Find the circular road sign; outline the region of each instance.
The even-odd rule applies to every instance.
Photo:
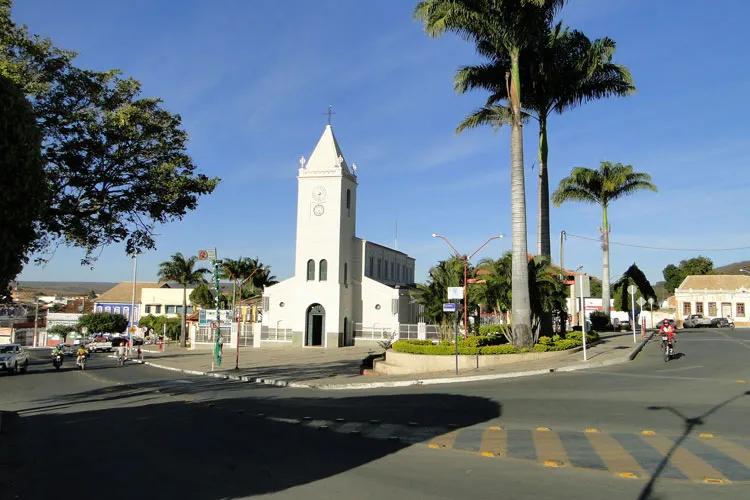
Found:
[[[635,285],[629,285],[627,289],[628,293],[631,295],[635,295],[637,288]]]

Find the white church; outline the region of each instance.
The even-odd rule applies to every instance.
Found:
[[[292,345],[296,347],[317,347],[332,348],[353,345],[356,339],[383,338],[371,333],[387,331],[398,333],[400,325],[417,323],[417,307],[410,298],[409,291],[414,282],[415,259],[402,252],[358,238],[356,234],[357,181],[356,165],[348,166],[329,123],[308,160],[301,159],[297,178],[298,186],[295,273],[293,277],[264,289],[263,300],[262,331],[291,331]]]

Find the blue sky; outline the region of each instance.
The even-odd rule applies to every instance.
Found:
[[[463,252],[470,253],[492,235],[510,232],[509,132],[482,129],[455,136],[453,130],[462,117],[484,101],[484,93],[457,95],[452,90],[452,76],[459,66],[478,62],[471,45],[452,35],[430,40],[411,16],[415,1],[358,2],[339,0],[132,1],[98,0],[16,2],[12,17],[61,47],[79,51],[78,65],[98,69],[118,68],[142,82],[145,96],[160,96],[168,109],[181,114],[190,137],[189,151],[202,172],[224,179],[216,191],[180,222],[158,228],[157,250],[138,257],[138,280],[155,279],[158,265],[173,253],[195,254],[201,248],[216,247],[220,257],[258,256],[280,280],[293,274],[298,158],[309,155],[323,131],[328,104],[334,105],[333,127],[348,163],[358,163],[358,236],[392,247],[398,220],[398,248],[417,258],[416,280],[424,280],[430,267],[451,253],[445,243],[430,236],[435,231],[447,237]],[[749,4],[741,0],[702,1],[656,2],[645,0],[572,0],[560,16],[565,23],[593,37],[609,36],[617,42],[616,61],[631,68],[639,92],[634,97],[590,103],[550,121],[550,183],[552,187],[575,166],[597,167],[602,160],[626,163],[652,175],[660,193],[641,193],[611,205],[612,242],[681,249],[677,251],[649,250],[612,244],[612,276],[636,262],[653,282],[660,280],[662,267],[703,253],[719,265],[750,258],[750,250],[713,251],[709,249],[750,247],[747,228],[750,149],[745,122],[750,110],[746,95],[750,74],[747,62]],[[60,247],[46,267],[27,265],[20,280],[122,281],[132,278],[132,263],[120,245],[104,249],[94,269],[78,266],[82,251]],[[560,232],[597,238],[601,215],[598,207],[572,204],[552,209],[553,257],[558,261]],[[536,125],[525,128],[525,158],[530,252],[536,248]],[[601,252],[598,242],[569,237],[565,245],[565,264],[601,277]],[[511,247],[509,238],[492,243],[475,258],[496,257]]]

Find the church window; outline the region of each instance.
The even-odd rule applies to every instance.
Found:
[[[371,255],[371,257],[369,257],[369,271],[367,275],[371,277],[373,276],[374,270],[374,259]]]
[[[351,214],[351,190],[349,189],[347,189],[346,198],[346,207],[348,211],[348,215],[350,218]]]
[[[345,262],[344,267],[344,284],[346,285],[348,282],[348,263]]]
[[[327,261],[324,259],[320,261],[319,268],[319,281],[327,281]]]
[[[396,264],[396,280],[399,281],[400,281],[401,277],[401,266],[400,264]]]
[[[315,277],[315,264],[314,260],[310,259],[307,263],[307,281],[314,281]]]
[[[394,278],[394,264],[395,263],[391,262],[390,269],[390,277],[392,281]]]
[[[377,278],[381,278],[382,272],[382,263],[381,259],[378,259],[377,262]]]

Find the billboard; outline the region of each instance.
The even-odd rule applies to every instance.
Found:
[[[212,323],[217,321],[217,311],[214,309],[201,309],[199,312],[199,326],[208,326]],[[221,327],[231,327],[232,321],[232,310],[219,310],[220,324]]]

